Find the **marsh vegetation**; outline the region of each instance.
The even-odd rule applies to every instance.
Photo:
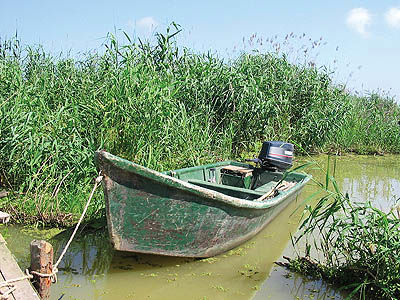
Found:
[[[262,52],[258,51],[245,52],[231,59],[224,59],[211,52],[198,53],[177,45],[176,40],[181,28],[174,23],[165,33],[156,33],[154,42],[126,39],[125,44],[110,35],[103,52],[90,52],[79,56],[55,55],[47,52],[40,46],[23,45],[18,39],[0,40],[0,186],[11,192],[9,196],[0,200],[0,209],[13,212],[15,219],[50,224],[66,224],[74,220],[81,211],[96,175],[92,154],[99,148],[157,170],[166,170],[231,158],[240,158],[241,153],[254,151],[262,140],[286,140],[295,144],[297,153],[345,152],[374,153],[400,153],[399,117],[400,108],[392,98],[372,93],[367,96],[359,97],[348,93],[345,87],[333,83],[331,71],[307,62],[294,64],[284,53],[277,51]],[[99,191],[90,207],[89,219],[102,213],[103,201]]]
[[[319,196],[316,205],[306,205],[304,217],[297,236],[293,240],[296,244],[303,242],[304,253],[298,253],[297,259],[290,259],[286,265],[290,269],[314,279],[322,279],[335,285],[349,292],[348,299],[354,298],[365,299],[400,299],[400,220],[399,195],[397,190],[397,197],[386,210],[377,208],[376,201],[389,201],[389,199],[374,199],[375,204],[369,199],[363,199],[356,201],[347,193],[343,193],[334,176],[335,169],[329,169],[329,159],[324,181],[314,181],[319,189],[312,196]],[[395,180],[389,185],[390,191],[395,191]],[[369,188],[365,188],[366,194]],[[392,167],[396,168],[397,163]],[[333,166],[337,165],[334,161]]]
[[[110,246],[106,229],[98,226],[82,226],[73,242],[60,266],[59,281],[52,288],[53,299],[66,298],[91,299],[97,297],[104,299],[124,298],[129,295],[139,298],[165,299],[165,295],[174,295],[174,299],[187,299],[188,292],[195,299],[250,299],[256,293],[254,300],[277,299],[345,299],[348,294],[339,290],[338,286],[348,286],[350,282],[339,284],[334,288],[321,279],[313,280],[274,265],[274,261],[282,261],[282,255],[296,257],[290,242],[290,235],[295,236],[304,206],[296,210],[300,203],[318,191],[322,197],[325,190],[312,183],[307,185],[297,202],[293,202],[261,232],[246,244],[211,259],[199,260],[116,252]],[[400,160],[398,155],[373,156],[345,155],[337,158],[335,178],[341,191],[348,192],[350,198],[353,203],[371,201],[374,206],[388,212],[400,195]],[[73,229],[64,231],[43,229],[33,230],[32,226],[22,227],[15,225],[2,225],[0,229],[0,233],[6,238],[9,248],[16,256],[23,270],[29,266],[29,244],[32,239],[47,239],[54,245],[56,258],[58,258]],[[313,167],[309,171],[317,182],[325,182],[326,178],[325,173]],[[310,260],[323,262],[322,251],[310,250]],[[323,155],[311,157],[325,170],[327,156]],[[329,173],[333,176],[333,164]],[[313,245],[312,235],[308,240]],[[304,252],[300,250],[299,255],[304,256]],[[330,182],[329,189],[334,190]],[[317,231],[314,237],[319,238]],[[353,286],[350,291],[357,287]]]

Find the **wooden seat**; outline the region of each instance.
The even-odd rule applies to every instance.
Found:
[[[238,173],[242,175],[244,177],[251,176],[253,171],[253,169],[238,166],[228,165],[221,168],[221,170],[222,173]]]

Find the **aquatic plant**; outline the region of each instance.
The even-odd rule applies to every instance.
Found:
[[[18,39],[0,40],[0,187],[12,191],[9,197],[0,199],[0,209],[10,211],[20,220],[34,215],[33,221],[66,224],[81,212],[96,172],[92,154],[100,148],[157,170],[173,169],[241,156],[241,151],[253,151],[261,140],[286,140],[298,145],[297,151],[321,151],[400,152],[400,135],[396,134],[400,108],[391,99],[374,95],[362,98],[350,96],[343,87],[334,85],[329,71],[306,62],[292,63],[288,56],[276,51],[243,53],[236,58],[224,59],[213,53],[196,53],[175,43],[181,28],[174,22],[165,33],[156,33],[154,43],[131,38],[126,34],[127,42],[123,43],[110,34],[103,52],[90,52],[77,57],[66,54],[52,55],[39,46],[23,46]],[[89,217],[96,216],[104,208],[101,192],[97,192],[89,211]]]
[[[317,182],[324,194],[316,204],[307,206],[305,216],[300,227],[300,231],[294,242],[305,241],[305,255],[289,260],[288,268],[314,278],[322,278],[344,289],[349,291],[349,299],[356,296],[362,299],[400,299],[400,209],[396,207],[388,212],[384,212],[374,207],[371,202],[353,203],[347,194],[342,194],[334,178],[327,169],[325,183]]]

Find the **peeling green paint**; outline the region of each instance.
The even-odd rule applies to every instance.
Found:
[[[297,196],[310,177],[299,173],[291,173],[288,178],[298,183],[288,191],[279,193],[276,197],[263,201],[254,201],[267,192],[264,187],[283,178],[281,173],[260,170],[246,164],[230,161],[172,171],[163,174],[138,165],[101,150],[96,155],[96,162],[104,177],[103,184],[106,203],[107,220],[110,234],[114,247],[118,250],[174,256],[193,257],[210,257],[231,249],[249,239],[256,234],[289,203]],[[257,175],[257,185],[250,189],[222,184],[221,168],[229,165],[252,168]],[[211,174],[210,169],[213,169],[216,182],[209,182]]]

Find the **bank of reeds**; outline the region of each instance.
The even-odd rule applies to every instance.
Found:
[[[175,39],[180,27],[174,24],[164,33],[156,33],[155,43],[128,40],[123,46],[111,34],[103,53],[90,52],[77,58],[66,55],[54,56],[38,46],[22,46],[17,39],[1,40],[0,49],[0,186],[12,192],[10,196],[1,200],[0,209],[10,211],[21,217],[26,214],[37,216],[45,222],[60,222],[80,212],[96,173],[92,153],[101,148],[159,171],[236,157],[243,151],[252,151],[261,140],[286,140],[298,145],[297,150],[318,152],[323,151],[400,152],[400,138],[398,132],[399,107],[390,99],[373,94],[363,98],[350,96],[343,87],[332,84],[331,75],[328,70],[308,64],[292,64],[285,55],[275,52],[258,52],[244,53],[234,59],[226,60],[213,53],[197,53],[176,45]],[[89,214],[93,216],[102,209],[102,195],[98,192]]]
[[[400,209],[397,205],[388,213],[374,207],[370,202],[353,203],[348,195],[341,192],[334,178],[327,169],[325,182],[315,182],[320,188],[321,199],[314,205],[306,207],[306,213],[297,235],[293,240],[296,244],[302,240],[301,247],[305,249],[305,254],[299,252],[298,257],[285,264],[290,269],[315,279],[323,279],[348,292],[348,299],[386,299],[391,300],[400,299]]]

